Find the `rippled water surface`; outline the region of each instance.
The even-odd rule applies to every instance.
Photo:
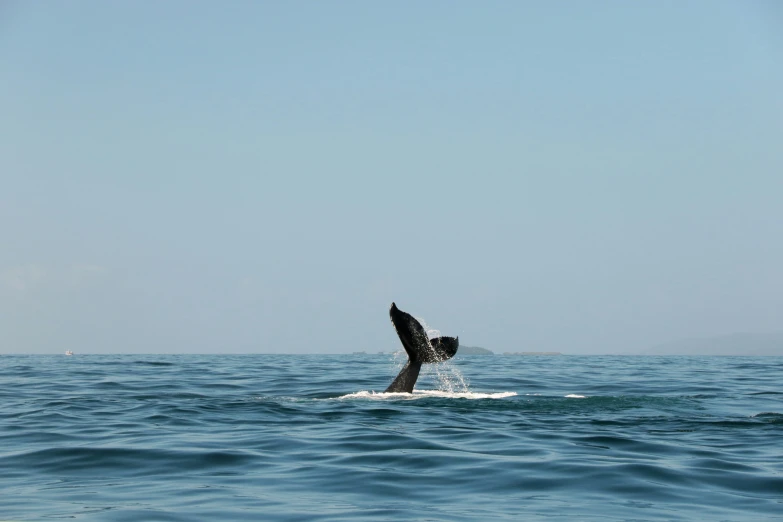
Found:
[[[390,356],[296,356],[274,355],[224,356],[0,356],[0,520],[72,518],[83,520],[498,520],[783,520],[783,358],[701,357],[531,357],[465,356],[423,373],[415,394],[380,394],[395,376],[400,361]]]

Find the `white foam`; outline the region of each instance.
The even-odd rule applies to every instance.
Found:
[[[338,397],[340,399],[362,399],[379,400],[400,399],[411,400],[429,397],[450,398],[457,398],[473,400],[476,399],[499,399],[516,396],[516,392],[479,393],[477,392],[458,392],[439,390],[414,390],[412,394],[406,393],[389,393],[370,391],[362,391]]]
[[[564,397],[566,398],[581,398],[579,399],[587,398],[586,396],[582,395],[573,394],[569,394]]]

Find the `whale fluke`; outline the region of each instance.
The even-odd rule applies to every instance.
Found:
[[[420,322],[409,314],[397,308],[396,304],[392,303],[390,310],[391,321],[408,356],[409,360],[385,392],[404,392],[411,393],[418,377],[422,363],[434,363],[444,361],[454,356],[458,350],[459,342],[457,337],[439,337],[430,340]]]

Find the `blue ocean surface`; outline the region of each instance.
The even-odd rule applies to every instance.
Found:
[[[393,355],[79,355],[0,356],[0,520],[74,519],[92,521],[303,520],[783,520],[783,357],[459,356],[445,364],[427,366],[413,394],[382,394],[404,361]]]

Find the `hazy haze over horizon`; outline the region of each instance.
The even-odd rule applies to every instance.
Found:
[[[399,345],[387,315],[391,302],[468,345],[503,351],[629,352],[681,338],[783,330],[783,5],[777,2],[692,1],[679,3],[365,2],[303,3],[127,2],[31,3],[12,0],[0,6],[0,353],[256,352],[311,353],[393,350]]]

